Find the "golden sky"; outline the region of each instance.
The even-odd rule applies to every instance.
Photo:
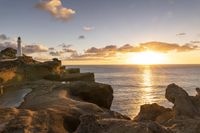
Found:
[[[93,47],[86,50],[85,50],[84,54],[80,54],[76,53],[72,54],[66,61],[63,61],[63,64],[200,64],[200,51],[198,45],[192,44],[188,44],[182,45],[169,43],[159,42],[147,42],[149,43],[144,43],[137,45],[133,45],[127,44],[120,47],[113,45],[106,46],[102,48],[97,48]]]

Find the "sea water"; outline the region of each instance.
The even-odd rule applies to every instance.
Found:
[[[196,95],[195,88],[200,86],[200,65],[85,65],[79,66],[67,66],[70,67],[79,67],[81,70],[81,72],[94,72],[96,81],[99,82],[109,84],[113,87],[114,93],[114,98],[111,109],[119,112],[133,118],[136,116],[140,109],[140,105],[146,104],[157,103],[163,106],[168,107],[172,107],[173,105],[165,99],[165,92],[167,85],[172,84],[170,83],[175,83],[183,88],[191,95]]]

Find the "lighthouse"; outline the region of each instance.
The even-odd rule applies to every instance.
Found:
[[[17,44],[18,45],[17,50],[17,55],[18,57],[22,56],[22,52],[21,39],[22,38],[18,37]]]

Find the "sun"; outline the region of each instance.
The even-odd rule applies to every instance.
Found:
[[[150,51],[147,51],[143,52],[137,53],[128,57],[127,62],[129,64],[139,64],[144,65],[159,64],[163,64],[165,60],[165,55],[161,53]]]

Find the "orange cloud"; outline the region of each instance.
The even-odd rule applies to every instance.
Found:
[[[144,49],[149,50],[161,52],[169,52],[171,51],[182,52],[195,50],[199,47],[197,45],[189,44],[180,45],[175,43],[171,43],[159,42],[150,42],[146,43],[140,44],[140,47]]]
[[[82,30],[87,31],[91,31],[95,29],[94,27],[86,26],[82,28],[84,29]]]
[[[43,10],[47,11],[54,17],[61,20],[69,20],[72,16],[73,15],[76,13],[74,10],[69,8],[63,7],[61,0],[43,0],[37,4],[36,7]]]
[[[66,59],[68,60],[92,60],[107,59],[115,57],[119,53],[125,54],[128,53],[133,53],[147,51],[152,51],[165,53],[173,51],[176,52],[183,52],[196,50],[200,49],[198,45],[188,44],[181,45],[174,43],[156,42],[146,42],[148,43],[137,44],[139,45],[134,45],[126,44],[120,47],[118,47],[115,45],[109,45],[102,48],[100,48],[92,47],[86,50],[85,51],[83,54],[78,54],[77,52],[73,52],[69,58]]]

